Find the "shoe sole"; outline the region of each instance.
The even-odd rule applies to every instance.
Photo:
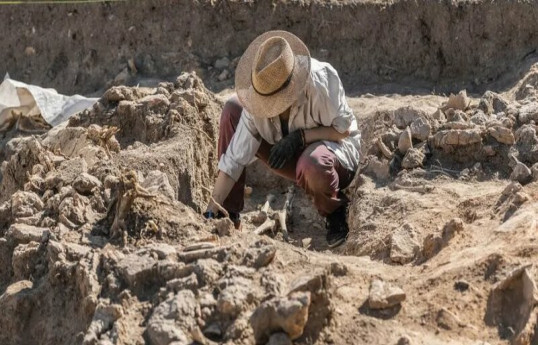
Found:
[[[330,248],[334,248],[339,246],[345,242],[347,238],[348,237],[345,237],[331,244],[328,243],[328,247]]]

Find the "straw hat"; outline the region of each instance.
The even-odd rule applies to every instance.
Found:
[[[277,116],[293,104],[304,89],[310,73],[311,64],[309,51],[305,44],[296,36],[286,31],[269,31],[259,36],[251,43],[242,56],[236,69],[235,78],[235,86],[238,97],[243,107],[255,117],[268,118]]]

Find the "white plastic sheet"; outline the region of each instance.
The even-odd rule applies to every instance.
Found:
[[[6,127],[8,123],[13,121],[13,111],[19,116],[23,116],[35,118],[40,116],[45,122],[53,127],[67,120],[70,116],[91,106],[97,101],[97,98],[89,98],[79,95],[68,96],[60,94],[54,89],[36,86],[13,80],[7,74],[0,86],[0,129]]]

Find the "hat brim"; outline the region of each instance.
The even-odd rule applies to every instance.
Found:
[[[235,86],[238,97],[243,107],[253,116],[263,118],[268,118],[277,116],[283,112],[295,102],[304,89],[310,73],[311,63],[310,54],[308,49],[304,43],[296,36],[286,31],[275,30],[267,32],[259,36],[251,43],[242,56],[237,66],[235,74]],[[288,42],[295,56],[295,63],[290,81],[288,85],[278,92],[272,95],[266,96],[257,93],[252,86],[251,73],[255,57],[259,47],[264,41],[272,37],[282,37]]]

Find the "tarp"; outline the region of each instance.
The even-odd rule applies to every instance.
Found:
[[[7,74],[0,86],[0,133],[4,130],[12,128],[17,119],[22,116],[25,117],[25,126],[31,125],[32,121],[37,125],[41,120],[53,127],[67,120],[70,116],[91,106],[99,99],[95,98],[89,98],[79,95],[68,96],[60,94],[54,89],[50,88],[44,88],[13,80]]]

